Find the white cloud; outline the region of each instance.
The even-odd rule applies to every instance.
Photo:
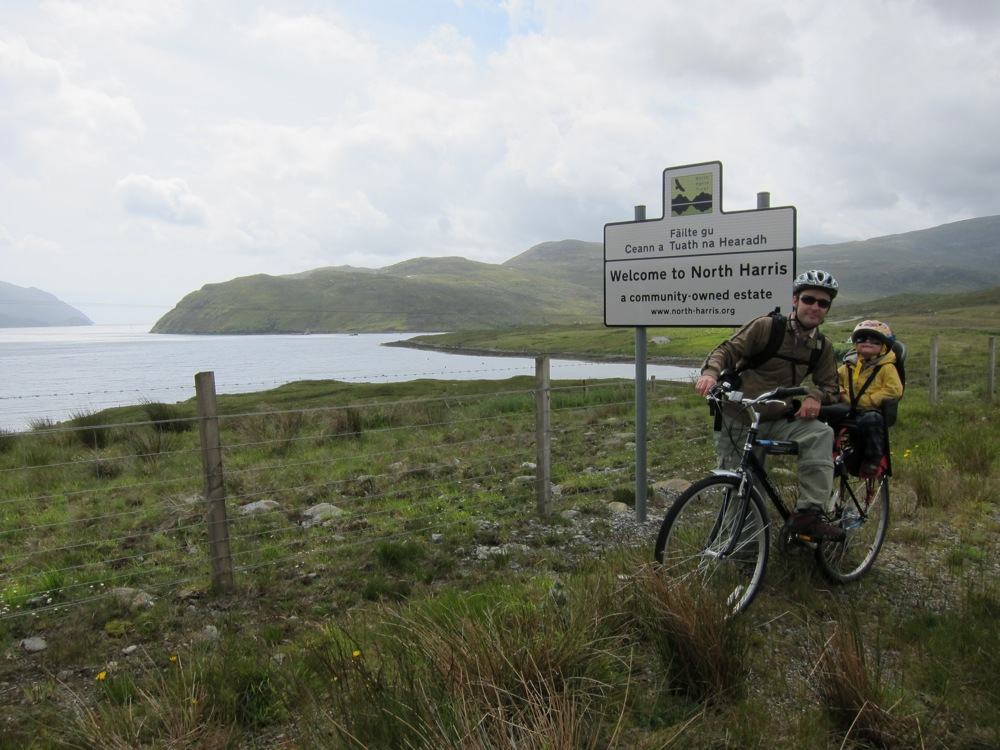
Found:
[[[207,208],[204,201],[192,193],[186,182],[179,178],[156,179],[147,175],[130,175],[118,182],[115,188],[115,192],[123,208],[129,213],[137,216],[153,218],[173,224],[192,225],[204,225],[207,220]]]
[[[36,162],[50,162],[68,160],[69,164],[91,164],[123,141],[132,141],[144,131],[144,124],[132,101],[126,96],[108,91],[99,84],[81,81],[74,77],[63,62],[39,53],[21,36],[0,37],[0,87],[9,95],[10,101],[0,122],[0,127],[6,126],[10,135],[9,145],[0,148],[0,154],[10,149],[14,155]]]
[[[365,36],[352,30],[344,20],[329,12],[322,15],[289,15],[268,10],[258,12],[251,24],[246,27],[245,32],[249,39],[268,49],[276,56],[288,60],[323,66],[327,72],[338,66],[350,66],[352,73],[375,67],[379,57],[377,49]]]
[[[757,190],[771,190],[774,205],[797,205],[800,242],[852,239],[913,229],[1000,210],[1000,163],[994,143],[1000,128],[1000,16],[992,3],[921,0],[905,3],[762,0],[744,4],[707,0],[697,6],[672,0],[503,0],[506,25],[481,3],[393,6],[264,0],[199,4],[178,0],[59,1],[0,5],[0,203],[10,237],[46,236],[105,275],[171,258],[154,272],[176,297],[207,282],[250,273],[289,273],[327,264],[384,265],[417,255],[457,255],[502,261],[541,241],[571,237],[599,241],[604,222],[630,218],[637,202],[659,215],[662,168],[715,158],[725,163],[725,209],[750,208]],[[20,284],[37,285],[62,269],[36,264],[38,279],[24,278],[31,260],[19,264]],[[203,227],[177,243],[178,227]],[[120,221],[122,211],[151,221]]]

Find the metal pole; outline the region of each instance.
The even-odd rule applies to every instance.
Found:
[[[551,418],[550,401],[551,397],[550,380],[550,362],[548,357],[536,357],[536,496],[538,513],[542,516],[551,515]]]
[[[996,380],[997,344],[997,338],[994,336],[989,338],[988,361],[987,386],[987,399],[991,401],[995,398]]]
[[[647,398],[646,391],[647,369],[647,346],[646,327],[640,326],[635,328],[635,356],[636,360],[635,381],[635,407],[636,411],[635,428],[636,437],[635,442],[636,466],[635,489],[635,507],[636,517],[639,522],[645,522],[647,513],[647,463]],[[635,205],[634,210],[635,221],[644,221],[646,217],[646,205]]]
[[[929,396],[929,401],[932,406],[938,404],[938,368],[939,340],[939,336],[933,336],[930,343],[930,373]]]
[[[766,191],[762,191],[757,193],[757,208],[758,210],[770,208],[770,193]]]

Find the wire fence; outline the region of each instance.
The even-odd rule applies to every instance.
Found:
[[[110,423],[102,416],[0,436],[0,620],[77,612],[83,606],[102,602],[122,606],[148,606],[158,598],[216,589],[248,592],[270,580],[299,576],[303,570],[355,565],[361,553],[397,554],[408,545],[448,542],[468,556],[476,546],[476,529],[491,521],[590,506],[599,509],[614,499],[628,502],[633,489],[634,383],[622,380],[534,382],[517,379],[513,387],[482,386],[461,392],[275,408],[219,410],[194,414],[163,405],[148,419]],[[660,445],[654,436],[651,466],[677,475],[696,470],[702,458],[657,458]],[[669,426],[672,439],[697,442],[705,437],[682,435],[655,414],[650,429]],[[663,382],[656,385],[665,405],[680,386]],[[541,441],[538,410],[542,393],[549,414]],[[206,444],[206,425],[215,425],[215,448]],[[544,484],[539,480],[543,464],[548,471]]]

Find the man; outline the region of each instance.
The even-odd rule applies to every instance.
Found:
[[[834,436],[831,426],[817,420],[821,405],[839,402],[839,384],[832,344],[818,332],[838,291],[838,283],[828,272],[810,269],[796,277],[793,284],[792,312],[784,322],[784,334],[772,356],[759,362],[761,354],[767,350],[772,328],[772,316],[755,318],[708,355],[694,387],[699,394],[706,395],[726,370],[741,372],[741,391],[751,398],[775,388],[800,386],[808,373],[814,383],[791,418],[792,406],[766,405],[762,410],[761,438],[795,441],[799,446],[798,474],[799,494],[795,512],[788,521],[792,532],[814,538],[843,539],[843,530],[826,522],[823,515],[830,512],[833,477],[832,453]],[[731,468],[738,464],[745,438],[746,420],[741,412],[728,409],[723,412],[716,443],[720,468]]]

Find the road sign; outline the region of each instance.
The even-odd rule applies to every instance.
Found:
[[[722,164],[716,161],[665,169],[663,175],[663,216],[657,219],[606,224],[604,238],[605,326],[735,326],[790,302],[795,271],[796,233],[796,212],[794,206],[725,213],[722,209]]]

